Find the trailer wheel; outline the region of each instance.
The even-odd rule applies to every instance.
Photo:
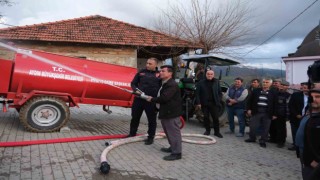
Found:
[[[54,97],[46,96],[36,97],[31,99],[24,105],[22,107],[20,111],[19,116],[20,121],[24,126],[28,130],[34,132],[51,132],[59,130],[62,127],[68,122],[70,116],[70,112],[68,107],[64,101],[58,98]]]

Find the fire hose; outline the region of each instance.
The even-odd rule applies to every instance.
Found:
[[[107,148],[105,148],[100,157],[100,161],[101,163],[100,168],[100,172],[102,172],[104,174],[108,174],[110,170],[110,166],[108,162],[107,161],[107,154],[113,149],[122,145],[130,143],[137,142],[145,140],[148,135],[149,134],[144,134],[144,135],[128,138],[107,142],[106,143]],[[182,142],[190,143],[195,144],[205,144],[207,145],[216,143],[216,141],[214,137],[198,134],[181,134],[183,138],[184,137],[192,137],[205,138],[210,140],[208,141],[202,141],[186,139],[182,138]],[[164,138],[167,136],[165,134],[161,132],[162,133],[156,133],[154,140],[155,139],[159,139]],[[184,126],[184,120],[181,116],[180,119],[182,124],[180,127],[181,130]]]

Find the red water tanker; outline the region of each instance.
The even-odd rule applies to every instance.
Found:
[[[3,111],[6,112],[6,105],[10,108],[16,108],[19,113],[19,119],[26,129],[36,132],[48,132],[58,130],[68,122],[70,115],[69,107],[79,106],[77,104],[88,104],[103,105],[104,110],[108,111],[105,107],[113,106],[132,107],[133,96],[130,92],[130,82],[133,78],[137,70],[134,68],[75,58],[37,51],[23,50],[19,50],[15,55],[14,60],[10,60],[0,59],[0,101],[3,105]]]

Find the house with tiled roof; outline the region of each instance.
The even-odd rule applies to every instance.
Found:
[[[310,31],[303,41],[299,47],[298,45],[296,52],[294,53],[288,54],[288,56],[282,58],[286,66],[286,80],[293,86],[298,86],[301,82],[305,82],[308,81],[307,71],[309,66],[315,62],[316,60],[320,60],[320,24]]]
[[[156,57],[162,60],[182,54],[194,49],[201,48],[201,46],[184,40],[138,26],[98,15],[46,23],[24,26],[20,26],[0,29],[0,42],[10,43],[19,48],[43,50],[49,52],[88,59],[133,67],[144,67],[147,57]],[[4,49],[0,49],[0,56],[8,56],[9,59],[11,54]]]

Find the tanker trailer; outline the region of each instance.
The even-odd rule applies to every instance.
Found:
[[[5,112],[7,108],[16,108],[19,113],[19,117],[20,121],[27,130],[35,132],[48,132],[57,131],[68,122],[70,115],[69,107],[79,106],[77,104],[88,104],[103,105],[104,111],[106,106],[110,106],[131,107],[133,99],[131,91],[130,83],[137,71],[135,68],[127,67],[60,55],[44,52],[32,50],[20,50],[16,52],[14,60],[10,60],[0,59],[0,101],[3,105],[3,111]]]

